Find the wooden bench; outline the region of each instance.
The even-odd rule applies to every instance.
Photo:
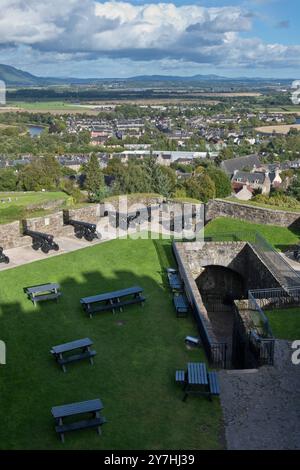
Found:
[[[91,364],[93,365],[93,358],[96,354],[96,351],[89,349],[94,343],[88,338],[78,340],[56,346],[53,346],[50,352],[55,358],[57,362],[62,368],[65,373],[66,371],[66,364],[82,360],[89,359]],[[64,354],[78,349],[81,349],[81,352],[74,355],[68,356],[64,356]]]
[[[26,286],[23,290],[25,294],[26,293],[28,297],[33,303],[35,306],[38,301],[52,300],[56,300],[56,302],[61,295],[60,289],[60,285],[56,283],[49,283],[47,284],[43,284],[35,286],[27,287]]]
[[[63,443],[64,441],[64,434],[67,432],[76,431],[77,430],[96,427],[98,434],[101,434],[101,426],[107,422],[105,418],[100,415],[100,411],[103,409],[103,405],[100,399],[89,400],[89,401],[73,403],[60,406],[56,406],[51,409],[52,416],[54,417],[56,423],[55,430],[60,436]],[[72,417],[76,415],[81,415],[83,414],[87,414],[91,417],[83,420],[68,423],[64,423],[63,419]]]
[[[212,396],[219,396],[220,394],[220,390],[219,381],[218,377],[217,372],[213,371],[212,372],[208,372],[208,377],[210,398],[210,400]]]
[[[100,418],[96,418],[85,420],[80,421],[61,425],[57,425],[55,428],[55,431],[60,434],[64,434],[64,433],[78,430],[97,427],[97,431],[100,436],[101,432],[101,426],[107,422],[106,418],[102,417],[98,417]]]
[[[170,287],[172,291],[182,291],[183,285],[182,281],[179,276],[178,271],[172,268],[167,268],[167,273],[169,284]]]
[[[183,370],[177,370],[175,374],[175,382],[177,383],[184,384],[185,380],[185,371]]]
[[[186,317],[189,309],[189,304],[185,296],[181,294],[179,295],[174,295],[173,300],[173,301],[175,308],[177,317]]]
[[[143,290],[140,286],[135,286],[130,288],[129,288],[89,297],[83,298],[80,301],[86,313],[88,313],[91,319],[93,314],[97,312],[101,312],[111,310],[115,313],[115,309],[122,311],[123,307],[128,305],[140,303],[143,305],[146,299],[142,294]]]

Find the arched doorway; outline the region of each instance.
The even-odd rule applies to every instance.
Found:
[[[207,311],[208,316],[216,337],[220,342],[225,341],[228,346],[228,360],[231,356],[233,330],[234,320],[234,300],[241,299],[246,295],[244,278],[239,273],[229,268],[218,265],[207,265],[203,270],[196,280],[196,283]]]

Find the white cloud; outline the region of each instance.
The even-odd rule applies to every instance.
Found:
[[[260,67],[275,64],[279,67],[300,65],[300,45],[290,46],[278,44],[267,44],[258,38],[247,39],[240,33],[251,31],[253,14],[240,7],[207,8],[196,5],[176,6],[170,3],[136,5],[126,2],[117,2],[111,1],[100,3],[90,0],[51,0],[44,2],[37,0],[1,0],[0,33],[0,48],[17,48],[28,46],[34,51],[47,57],[53,56],[82,60],[96,60],[102,57],[130,59],[135,61],[168,60],[175,60],[201,64],[211,64],[216,66],[249,67]]]

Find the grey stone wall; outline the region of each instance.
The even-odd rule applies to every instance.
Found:
[[[283,227],[290,227],[300,229],[300,213],[276,210],[257,207],[245,204],[236,203],[234,202],[216,199],[214,200],[210,200],[206,205],[206,222],[214,219],[218,217],[229,217],[249,221],[255,223],[271,225],[275,225]]]
[[[63,219],[63,212],[59,210],[59,212],[52,214],[46,216],[33,218],[24,220],[23,223],[24,229],[25,227],[29,230],[37,231],[51,234],[55,236],[66,236],[74,232],[72,226],[65,226]]]
[[[31,238],[22,236],[19,221],[14,222],[9,224],[0,225],[0,246],[6,249],[19,247],[29,245],[31,242]]]
[[[99,221],[101,213],[101,208],[100,204],[92,204],[92,205],[81,207],[83,208],[65,210],[64,212],[64,216],[66,219],[72,219],[85,222],[92,223],[96,224]]]

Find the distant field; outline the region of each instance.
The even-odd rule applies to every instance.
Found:
[[[268,107],[258,106],[254,106],[253,109],[256,112],[263,112],[267,109],[269,113],[273,113],[290,114],[296,114],[300,115],[300,105],[292,105],[290,106],[286,106]]]
[[[280,134],[286,134],[293,128],[294,128],[300,131],[300,124],[292,124],[290,125],[278,125],[266,126],[258,127],[257,126],[256,131],[268,134],[272,134],[274,132]]]
[[[15,192],[11,193],[7,192],[0,192],[0,224],[9,223],[16,220],[20,220],[26,216],[32,217],[41,215],[48,210],[47,205],[51,205],[52,202],[55,208],[55,202],[57,201],[58,206],[63,205],[68,198],[66,194],[62,192]]]
[[[98,114],[99,111],[93,109],[88,107],[80,106],[73,105],[69,103],[56,101],[38,101],[34,102],[10,102],[8,107],[1,108],[1,112],[12,112],[25,111],[33,113],[40,112],[42,113],[65,114],[75,113]]]

